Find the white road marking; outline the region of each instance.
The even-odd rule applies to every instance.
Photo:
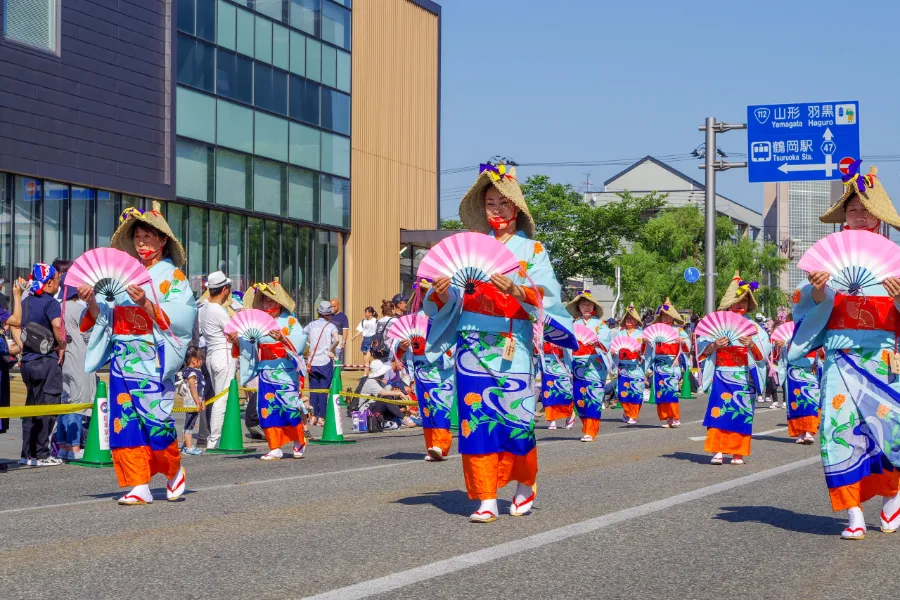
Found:
[[[553,529],[544,532],[414,568],[308,597],[304,600],[357,600],[398,590],[405,587],[474,567],[483,567],[485,563],[586,534],[636,518],[659,512],[675,506],[781,475],[820,462],[820,457],[812,457],[781,466],[634,507]]]
[[[753,433],[751,437],[756,437],[784,431],[788,429],[787,427],[783,427],[774,429],[760,432]],[[692,441],[705,441],[706,436],[699,436],[695,437],[688,438]]]

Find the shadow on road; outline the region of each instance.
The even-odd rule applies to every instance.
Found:
[[[705,454],[699,454],[684,452],[675,452],[671,454],[663,455],[662,458],[668,458],[692,462],[698,464],[710,465],[711,455]]]
[[[714,518],[732,523],[760,523],[788,531],[807,534],[832,536],[839,532],[845,524],[843,520],[833,517],[798,513],[791,510],[767,506],[735,506],[719,508],[724,511]]]
[[[397,453],[390,454],[383,457],[383,459],[388,460],[416,460],[414,459],[424,460],[425,452],[418,453],[410,452],[395,452]]]
[[[430,505],[448,514],[468,517],[477,506],[477,501],[470,500],[466,492],[461,490],[446,490],[448,491],[432,492],[396,500],[397,503],[409,506]],[[498,500],[498,511],[502,514],[508,514],[510,503],[509,501]]]
[[[759,440],[779,442],[782,443],[796,444],[796,440],[792,438],[781,437],[768,435],[761,436],[754,436],[753,439],[755,441]]]

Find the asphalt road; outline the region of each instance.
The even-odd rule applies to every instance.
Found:
[[[758,409],[755,428],[760,433],[745,466],[710,466],[701,443],[703,400],[682,403],[684,426],[676,431],[659,428],[653,405],[644,407],[644,422],[630,428],[618,421],[622,411],[607,411],[597,443],[579,443],[580,431],[539,429],[539,489],[534,513],[521,519],[505,515],[492,525],[471,524],[466,520],[474,505],[466,496],[458,456],[444,463],[424,463],[421,430],[358,436],[353,446],[310,446],[306,459],[263,463],[256,455],[186,457],[189,492],[181,502],[165,503],[164,482],[159,475],[152,484],[157,502],[144,507],[119,507],[113,500],[120,494],[112,471],[63,466],[39,469],[12,469],[0,478],[0,598],[307,598],[592,598],[831,598],[892,596],[900,538],[879,533],[877,500],[866,507],[869,534],[863,542],[840,541],[844,516],[831,513],[816,446],[797,446],[787,437],[783,410]],[[513,485],[501,491],[500,511],[508,510]],[[0,458],[12,458],[8,439],[0,448]]]

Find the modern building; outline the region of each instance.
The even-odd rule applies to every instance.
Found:
[[[196,293],[201,293],[204,275],[221,268],[242,288],[277,276],[297,301],[299,318],[308,320],[318,299],[343,298],[352,317],[379,298],[392,296],[399,288],[400,229],[433,229],[438,221],[440,54],[440,7],[429,0],[122,0],[113,3],[84,0],[4,0],[0,5],[0,222],[0,277],[25,275],[34,261],[77,256],[87,249],[107,244],[125,206],[147,207],[160,200],[167,219],[188,252],[187,274]]]
[[[626,191],[637,197],[656,192],[666,195],[666,207],[696,206],[703,212],[705,208],[705,185],[667,164],[651,156],[646,156],[637,162],[605,181],[602,191],[589,191],[584,194],[585,201],[597,206],[620,201],[619,193]],[[716,194],[716,213],[731,218],[737,229],[738,235],[757,240],[762,229],[762,215],[720,194]],[[597,298],[609,317],[615,298],[615,290],[606,285],[595,285],[591,280],[579,281],[571,280],[567,283],[575,291],[590,289]],[[628,302],[628,298],[621,298],[615,312],[622,313],[623,304]]]
[[[651,156],[647,156],[605,181],[603,191],[589,191],[584,194],[585,201],[597,206],[620,201],[617,193],[627,191],[636,196],[642,196],[654,192],[667,195],[666,201],[667,207],[696,206],[703,212],[705,208],[705,185],[667,164]],[[739,235],[757,239],[762,227],[762,214],[744,206],[724,196],[716,194],[716,213],[729,217],[735,223]]]

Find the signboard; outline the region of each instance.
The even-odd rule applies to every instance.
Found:
[[[855,101],[827,102],[748,106],[747,113],[748,139],[748,173],[750,182],[782,182],[839,179],[844,168],[860,157],[859,126],[859,103]]]

